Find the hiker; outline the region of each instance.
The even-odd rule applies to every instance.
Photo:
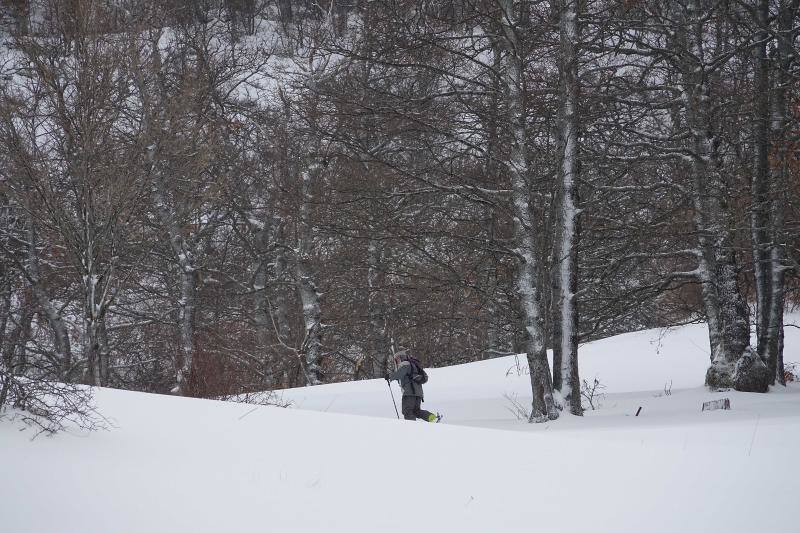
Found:
[[[408,355],[407,350],[395,353],[395,362],[397,366],[395,372],[389,374],[384,378],[389,382],[395,380],[399,382],[403,392],[401,405],[403,415],[406,420],[414,420],[418,418],[431,422],[439,422],[442,418],[440,414],[435,414],[420,408],[424,398],[422,383],[427,382],[428,377],[421,365],[415,358]]]

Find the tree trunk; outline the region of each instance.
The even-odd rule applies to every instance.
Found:
[[[194,364],[195,346],[195,324],[197,273],[193,254],[176,221],[175,216],[168,205],[165,179],[157,161],[156,146],[152,145],[148,150],[148,156],[151,166],[150,174],[153,180],[154,201],[161,223],[169,238],[171,248],[180,273],[179,277],[180,297],[178,303],[178,321],[180,329],[180,350],[175,356],[175,385],[172,390],[173,394],[185,396],[190,394],[190,379]]]
[[[26,290],[21,297],[19,315],[16,320],[12,319],[13,327],[10,332],[6,333],[8,325],[8,319],[12,317],[10,311],[11,303],[9,294],[7,300],[4,298],[2,311],[8,313],[3,317],[4,337],[0,348],[3,364],[10,375],[25,375],[26,370],[25,349],[30,339],[32,321],[35,314],[35,308]]]
[[[102,386],[104,384],[101,373],[101,355],[99,335],[100,324],[99,319],[103,303],[98,303],[98,298],[103,299],[102,290],[98,296],[99,280],[95,258],[95,244],[94,235],[90,213],[90,207],[85,206],[83,211],[87,214],[83,217],[84,244],[85,248],[82,252],[83,282],[84,297],[83,316],[83,354],[87,364],[84,381],[88,385]]]
[[[770,186],[769,151],[770,147],[769,130],[769,63],[767,55],[769,0],[761,0],[757,11],[759,31],[756,37],[758,44],[754,49],[755,61],[754,84],[755,114],[753,122],[754,128],[753,136],[756,150],[751,189],[752,198],[751,225],[756,304],[757,354],[766,359],[767,342],[772,296],[769,239],[770,213],[769,192]]]
[[[785,385],[785,373],[783,355],[785,288],[786,251],[785,220],[786,199],[788,194],[790,153],[788,136],[789,119],[789,101],[787,93],[792,82],[791,69],[796,57],[796,52],[792,47],[798,31],[796,25],[796,15],[800,5],[800,0],[783,0],[779,3],[775,84],[773,95],[772,116],[773,164],[771,170],[770,191],[771,199],[770,210],[772,214],[771,235],[771,244],[769,252],[769,280],[771,297],[766,324],[765,355],[771,378],[771,382]]]
[[[6,345],[8,324],[11,311],[11,296],[12,292],[10,287],[10,283],[5,265],[0,262],[0,278],[2,285],[2,292],[0,292],[0,354],[4,354]]]
[[[367,274],[368,294],[368,311],[370,326],[369,338],[371,339],[370,345],[372,353],[367,355],[363,374],[376,378],[382,377],[388,373],[389,347],[389,340],[386,334],[386,318],[385,314],[386,308],[382,291],[384,277],[383,272],[383,247],[380,241],[370,239],[368,246],[368,270]]]
[[[510,155],[506,165],[512,188],[512,205],[514,218],[513,237],[518,259],[514,282],[519,303],[524,335],[524,344],[529,366],[533,398],[530,420],[538,422],[557,419],[559,415],[554,399],[550,370],[546,352],[544,314],[539,287],[541,265],[536,256],[538,251],[530,190],[527,182],[528,166],[525,154],[527,132],[524,99],[524,74],[523,61],[519,54],[520,43],[513,23],[516,19],[511,0],[504,0],[501,4],[504,36],[508,45],[504,63],[507,80],[507,106],[512,136]]]
[[[181,351],[180,356],[176,362],[176,387],[173,391],[180,395],[185,396],[191,393],[190,386],[190,381],[194,363],[195,347],[196,284],[196,272],[189,256],[180,260],[181,265],[181,297],[179,301],[179,321],[181,329]]]
[[[284,292],[282,285],[285,281],[286,265],[283,237],[283,223],[281,218],[276,216],[266,216],[264,222],[264,226],[257,231],[255,237],[255,251],[256,255],[252,282],[254,299],[255,322],[258,336],[263,352],[261,373],[265,381],[277,369],[271,367],[282,362],[276,355],[286,353],[283,347],[289,344],[289,329]],[[274,382],[269,384],[264,381],[265,386],[276,386]]]
[[[28,343],[32,337],[32,325],[35,314],[33,308],[27,307],[22,310],[19,328],[19,333],[16,339],[14,352],[16,361],[13,362],[12,367],[17,374],[24,375],[28,372]]]
[[[500,260],[492,253],[492,258],[487,270],[484,291],[486,295],[485,314],[487,322],[487,335],[486,348],[483,354],[483,358],[492,358],[513,349],[510,345],[503,329],[502,312],[502,306],[498,299],[499,293],[498,288],[501,282],[499,272]],[[501,155],[500,124],[501,117],[496,113],[490,113],[487,118],[486,129],[486,155],[484,169],[484,173],[488,180],[490,186],[496,187],[500,186],[501,169],[497,162]],[[503,90],[501,80],[497,74],[501,72],[502,66],[502,51],[498,46],[492,46],[492,78],[491,109],[499,109]],[[498,215],[494,206],[486,206],[483,216],[487,221],[486,230],[488,234],[488,242],[494,243],[498,237]]]
[[[276,248],[274,262],[275,281],[277,286],[274,294],[273,315],[275,320],[277,332],[281,343],[288,345],[291,339],[291,327],[289,321],[289,303],[287,297],[287,292],[284,287],[291,276],[289,272],[289,263],[286,256],[286,239],[284,233],[284,223],[282,219],[276,217],[273,222],[273,226],[275,230],[275,246]]]
[[[69,382],[72,378],[72,359],[71,344],[66,325],[62,316],[48,296],[41,283],[39,266],[38,243],[38,238],[34,222],[29,219],[28,224],[28,254],[27,263],[28,279],[37,301],[49,326],[53,333],[55,357],[60,361],[60,374],[59,378]]]
[[[260,362],[263,377],[268,374],[270,363],[269,350],[268,348],[273,331],[269,301],[267,294],[268,260],[269,233],[271,228],[269,222],[264,222],[266,227],[260,227],[254,236],[255,259],[254,257],[252,284],[254,313],[254,321],[262,355]],[[264,381],[263,386],[269,386]]]
[[[560,195],[553,267],[557,272],[553,301],[556,305],[553,320],[554,386],[569,403],[570,413],[577,415],[582,415],[577,355],[578,327],[578,315],[576,302],[577,282],[577,251],[578,221],[577,192],[579,136],[578,101],[579,88],[577,63],[578,59],[576,44],[579,38],[577,0],[561,0],[556,2],[559,12],[560,54],[559,127],[560,154],[559,177]]]
[[[300,207],[300,216],[298,232],[298,240],[295,261],[295,278],[298,293],[302,307],[302,312],[305,329],[305,335],[301,351],[306,377],[306,385],[317,385],[322,383],[322,372],[321,365],[323,326],[321,320],[321,295],[317,288],[308,265],[311,258],[313,247],[313,228],[311,219],[312,185],[319,166],[314,163],[302,173],[302,203]]]
[[[695,221],[700,248],[698,272],[702,287],[703,302],[708,321],[711,364],[706,375],[706,385],[713,388],[734,386],[737,390],[765,392],[767,387],[766,367],[749,346],[749,325],[747,304],[738,285],[738,269],[733,240],[730,203],[731,195],[721,168],[717,146],[713,105],[708,73],[703,62],[706,55],[702,22],[702,11],[698,2],[694,0],[684,9],[676,7],[675,14],[679,17],[675,37],[676,48],[685,52],[679,62],[681,85],[687,124],[691,133],[692,167],[694,186],[692,191],[695,210]]]
[[[95,310],[94,292],[96,284],[89,280],[85,289],[85,293],[83,325],[83,350],[87,365],[84,381],[87,385],[102,386],[100,352],[98,330],[98,323]]]

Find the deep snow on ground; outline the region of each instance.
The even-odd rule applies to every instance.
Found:
[[[778,387],[765,395],[708,391],[701,386],[708,359],[705,327],[696,325],[671,330],[630,333],[581,347],[581,372],[591,380],[595,375],[607,386],[601,407],[582,418],[566,415],[554,423],[526,424],[512,414],[510,397],[527,407],[531,397],[524,360],[512,357],[431,370],[425,406],[445,413],[445,424],[397,421],[385,380],[375,380],[284,391],[294,407],[286,409],[97,389],[99,410],[114,421],[116,429],[88,434],[75,431],[35,439],[15,421],[0,421],[0,532],[233,531],[399,531],[680,532],[800,531],[796,502],[800,494],[800,473],[796,455],[800,432],[800,386]],[[786,360],[797,362],[800,330],[786,328]],[[703,400],[730,397],[731,411],[700,412]]]

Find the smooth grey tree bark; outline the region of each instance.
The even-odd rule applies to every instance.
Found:
[[[706,375],[706,385],[713,388],[733,386],[739,390],[765,392],[766,388],[766,366],[749,345],[749,310],[738,281],[739,269],[733,240],[732,199],[727,177],[720,161],[712,90],[709,77],[722,63],[709,64],[705,23],[707,17],[699,0],[689,0],[684,7],[675,5],[670,12],[675,21],[672,30],[672,44],[676,53],[684,112],[688,128],[693,186],[691,192],[695,210],[694,218],[698,236],[699,248],[697,273],[701,283],[703,304],[707,318],[711,356],[711,364]]]
[[[530,420],[537,422],[557,419],[559,414],[554,398],[551,374],[546,352],[545,314],[539,280],[548,278],[541,275],[543,261],[538,256],[537,228],[534,215],[530,187],[527,180],[530,170],[525,152],[527,145],[527,134],[524,87],[524,59],[521,55],[521,42],[517,26],[518,17],[512,0],[502,0],[500,4],[501,12],[501,25],[505,47],[502,65],[506,76],[506,103],[511,134],[510,156],[505,163],[512,189],[513,237],[517,259],[514,281],[519,304],[524,335],[524,346],[528,361],[533,397]]]
[[[578,287],[577,258],[579,211],[577,204],[579,161],[579,114],[578,46],[580,39],[578,0],[559,0],[554,3],[554,9],[559,15],[559,117],[558,130],[560,157],[558,172],[559,200],[558,204],[553,264],[555,278],[553,300],[554,305],[552,322],[554,387],[568,404],[571,414],[582,415],[578,361],[578,329],[579,319],[576,296]]]
[[[321,318],[321,294],[317,288],[310,266],[314,251],[313,223],[311,218],[313,201],[312,188],[321,169],[319,163],[313,161],[301,174],[301,201],[298,224],[296,249],[294,251],[294,271],[296,286],[302,308],[302,313],[305,330],[300,352],[303,361],[307,385],[317,385],[322,383],[322,370],[321,365],[323,329]]]
[[[772,295],[770,245],[770,178],[769,158],[770,146],[770,82],[769,78],[770,62],[767,56],[767,45],[769,38],[769,0],[761,0],[754,12],[758,28],[754,50],[754,101],[753,136],[755,147],[755,157],[751,187],[752,202],[751,213],[751,231],[756,299],[757,354],[766,360],[767,341]]]
[[[770,170],[769,210],[771,214],[768,279],[770,300],[768,308],[765,312],[764,353],[769,370],[771,383],[785,384],[785,374],[783,354],[785,293],[785,272],[791,268],[786,264],[786,253],[785,214],[790,176],[789,164],[791,156],[789,144],[790,87],[794,78],[792,70],[797,60],[798,51],[794,43],[800,31],[797,22],[800,0],[781,0],[778,5],[777,28],[775,32],[774,87],[772,91],[772,117],[770,131],[773,163]]]

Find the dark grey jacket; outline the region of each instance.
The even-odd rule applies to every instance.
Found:
[[[403,360],[398,366],[397,370],[389,375],[389,379],[398,381],[399,382],[403,392],[403,396],[412,396],[424,398],[423,392],[423,388],[421,384],[415,383],[411,380],[412,370],[411,363],[407,360]]]

